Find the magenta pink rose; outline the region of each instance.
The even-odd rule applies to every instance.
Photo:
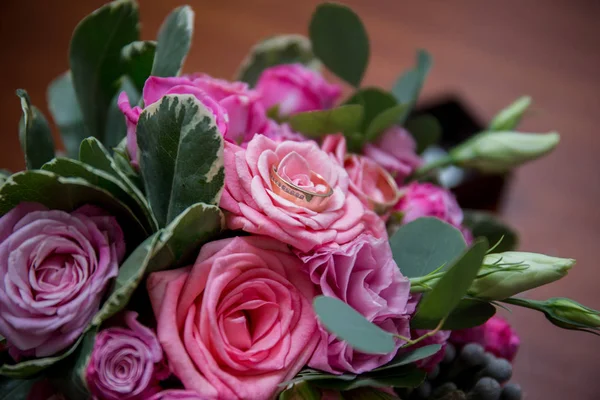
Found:
[[[123,326],[114,326],[104,329],[97,334],[92,352],[85,373],[85,377],[90,393],[96,398],[106,400],[143,400],[160,390],[159,381],[168,377],[170,373],[163,362],[163,351],[153,331],[137,322],[137,313],[128,311],[122,316]]]
[[[417,367],[429,372],[433,370],[444,358],[445,350],[451,331],[445,330],[441,330],[431,336],[427,337],[416,344],[408,348],[408,350],[414,350],[418,348],[434,344],[438,344],[442,345],[441,349],[434,354],[424,359],[422,359],[416,362]],[[414,340],[430,332],[429,330],[420,330],[411,330],[411,338]]]
[[[348,175],[337,161],[319,148],[315,142],[298,142],[286,141],[278,143],[262,135],[257,135],[249,142],[247,150],[227,142],[225,146],[225,186],[221,200],[220,206],[227,211],[227,223],[229,228],[272,237],[290,245],[303,252],[307,252],[318,246],[330,243],[342,244],[350,241],[366,230],[371,231],[378,236],[385,235],[385,227],[365,209],[358,198],[348,191]],[[315,177],[314,173],[320,175],[333,190],[333,195],[327,198],[318,211],[309,208],[310,204],[290,201],[275,192],[275,186],[270,176],[273,165],[277,168],[282,179],[292,183],[308,191],[326,192],[327,188]]]
[[[238,237],[212,242],[204,245],[193,267],[150,274],[147,285],[158,326],[158,337],[173,373],[181,380],[186,389],[198,392],[203,399],[269,399],[280,389],[278,385],[296,375],[311,355],[318,339],[316,318],[310,305],[314,295],[314,288],[307,275],[302,272],[302,263],[285,244],[266,237]]]
[[[416,143],[410,134],[404,129],[398,126],[394,125],[382,133],[380,137],[376,142],[365,145],[363,153],[383,167],[395,177],[397,183],[402,185],[406,177],[412,174],[416,168],[420,166],[422,162],[421,158],[416,153]]]
[[[319,73],[299,64],[285,64],[272,67],[263,71],[256,85],[256,89],[260,94],[266,109],[277,106],[280,116],[286,116],[299,112],[328,109],[332,107],[342,92],[340,86],[327,83]]]
[[[197,392],[188,390],[171,389],[169,390],[165,390],[157,393],[151,397],[146,400],[205,400],[205,398],[200,396]]]
[[[507,321],[499,316],[494,316],[484,324],[480,326],[468,329],[453,331],[449,341],[456,344],[461,345],[473,342],[481,344],[485,350],[499,357],[512,361],[518,351],[520,344],[520,340],[518,336]]]
[[[409,324],[409,315],[415,308],[408,305],[410,286],[409,280],[403,276],[393,259],[390,247],[386,238],[377,239],[369,235],[363,235],[341,246],[319,248],[311,255],[302,258],[314,284],[318,285],[322,294],[344,301],[370,321],[387,331],[407,337],[410,335]],[[347,372],[358,374],[369,371],[390,361],[402,344],[398,339],[394,352],[382,355],[365,354],[353,349],[347,344],[321,328],[320,333],[320,341],[309,363],[310,367],[336,374]]]
[[[82,333],[98,310],[110,281],[117,275],[119,263],[125,254],[125,245],[122,231],[115,218],[96,207],[88,205],[69,213],[57,210],[49,210],[39,203],[22,203],[0,218],[0,334],[6,338],[10,353],[17,361],[23,357],[43,357],[53,355],[73,344]]]
[[[250,90],[244,82],[231,82],[214,78],[204,74],[197,74],[188,76],[163,78],[159,77],[151,77],[146,81],[143,91],[143,98],[145,106],[155,103],[165,95],[174,94],[189,94],[193,95],[214,114],[218,128],[226,140],[238,143],[247,142],[255,133],[261,133],[267,128],[267,119],[265,110],[256,91]],[[138,164],[136,126],[142,109],[137,106],[132,108],[124,91],[119,97],[118,104],[125,116],[128,129],[127,134],[127,148],[134,167]]]

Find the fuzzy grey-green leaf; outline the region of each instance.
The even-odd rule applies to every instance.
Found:
[[[140,166],[150,206],[160,226],[164,227],[188,207],[196,203],[202,203],[218,205],[224,184],[223,139],[216,125],[214,115],[192,95],[168,95],[145,109],[140,116],[137,127],[138,146],[140,155]]]
[[[46,162],[54,157],[54,143],[48,122],[44,116],[38,108],[32,105],[28,95],[26,91],[19,89],[17,95],[21,101],[21,106],[23,114],[19,126],[19,136],[22,149],[25,155],[27,169],[38,169]]]
[[[194,13],[190,6],[181,6],[172,11],[162,24],[158,35],[156,51],[154,58],[151,75],[163,77],[177,76],[180,72],[191,45],[194,23]]]

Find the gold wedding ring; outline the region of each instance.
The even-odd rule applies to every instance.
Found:
[[[273,192],[283,198],[296,204],[310,209],[314,211],[320,211],[334,192],[332,188],[322,176],[310,170],[310,178],[314,185],[320,184],[324,186],[328,189],[325,193],[315,192],[306,190],[294,184],[283,179],[278,173],[277,166],[273,165],[270,172],[270,178],[273,184],[272,187]]]

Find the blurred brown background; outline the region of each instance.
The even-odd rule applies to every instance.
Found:
[[[361,16],[370,35],[372,56],[364,84],[390,87],[399,73],[413,64],[415,48],[426,48],[433,54],[435,63],[424,90],[423,100],[430,100],[443,93],[459,93],[481,119],[489,120],[496,111],[524,93],[534,97],[535,113],[520,127],[525,131],[540,132],[556,130],[562,134],[562,143],[551,156],[520,169],[511,184],[501,210],[503,218],[521,232],[521,249],[577,259],[579,263],[566,279],[528,294],[531,298],[542,299],[557,295],[570,297],[600,310],[600,275],[597,255],[600,238],[600,157],[600,75],[600,36],[598,32],[599,0],[393,1],[347,1]],[[14,93],[17,88],[27,88],[33,101],[48,116],[45,98],[46,85],[57,75],[68,69],[67,53],[71,32],[79,20],[102,4],[103,0],[0,0],[0,128],[0,168],[22,169],[24,164],[18,143],[17,126],[20,114],[19,102]],[[185,71],[203,71],[219,77],[231,77],[251,45],[260,39],[276,33],[306,33],[308,21],[317,1],[237,0],[188,0],[196,12],[194,43],[185,67]],[[587,334],[560,330],[550,325],[543,315],[515,309],[509,317],[521,335],[522,347],[517,358],[515,379],[524,387],[528,399],[541,400],[600,400],[600,338]],[[153,39],[162,20],[172,8],[186,2],[178,0],[140,0],[143,39]]]

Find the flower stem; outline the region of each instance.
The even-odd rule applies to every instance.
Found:
[[[442,327],[446,320],[446,318],[443,318],[439,323],[435,329],[425,334],[414,340],[411,339],[398,334],[394,335],[396,337],[407,342],[401,347],[409,347],[414,345],[427,338],[436,334]]]

